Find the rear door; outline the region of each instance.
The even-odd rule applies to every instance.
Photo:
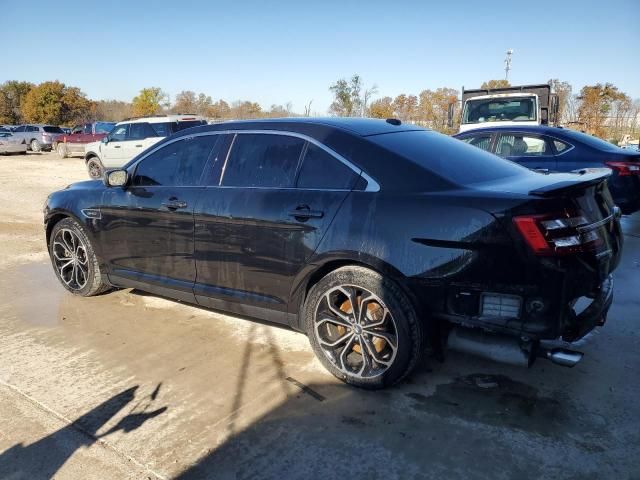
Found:
[[[165,287],[180,292],[179,298],[189,301],[194,301],[192,289],[195,278],[194,233],[193,210],[204,187],[201,178],[210,154],[215,147],[219,137],[214,135],[185,138],[166,144],[140,161],[131,172],[132,177],[129,187],[108,189],[104,198],[102,212],[101,244],[105,246],[104,252],[112,280],[120,284],[136,286],[136,282],[154,286],[159,294]]]
[[[557,164],[552,145],[547,137],[540,135],[518,132],[502,132],[497,134],[495,153],[502,157],[518,163],[530,169],[545,172],[552,172],[557,170]]]
[[[324,149],[299,136],[266,132],[262,133],[237,133],[234,137],[218,182],[207,189],[195,210],[197,263],[196,298],[203,305],[258,317],[273,321],[287,322],[288,302],[293,281],[315,250],[344,199],[360,174],[342,164]]]

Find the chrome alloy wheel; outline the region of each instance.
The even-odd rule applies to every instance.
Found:
[[[314,333],[323,352],[336,368],[346,375],[358,378],[372,378],[381,375],[393,364],[398,348],[398,335],[395,321],[390,311],[378,296],[360,287],[351,285],[341,285],[326,292],[317,305],[314,320]]]
[[[55,235],[52,246],[52,257],[59,276],[64,283],[72,290],[82,290],[87,284],[89,276],[89,268],[86,247],[77,235],[72,230],[66,229],[61,229]]]

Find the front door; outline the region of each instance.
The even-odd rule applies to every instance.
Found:
[[[201,197],[194,214],[196,225],[197,277],[194,289],[197,301],[203,305],[284,323],[288,321],[288,303],[294,278],[304,267],[315,250],[344,199],[359,175],[321,148],[299,137],[262,133],[238,133],[234,139],[218,184],[208,188]]]
[[[100,145],[100,154],[102,163],[106,167],[117,167],[121,166],[125,163],[126,153],[126,146],[128,139],[130,124],[121,124],[123,125],[118,125],[111,131],[107,137],[107,142]]]
[[[189,301],[194,301],[192,289],[195,280],[194,229],[193,210],[203,189],[201,178],[210,154],[219,136],[208,135],[183,139],[167,144],[132,167],[130,185],[126,188],[113,188],[106,191],[101,210],[102,224],[101,232],[110,279],[115,283],[130,286],[138,286],[163,294],[168,288],[174,292],[170,295]]]

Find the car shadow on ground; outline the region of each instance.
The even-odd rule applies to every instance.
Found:
[[[75,452],[82,447],[89,447],[104,438],[118,431],[128,433],[139,428],[148,420],[162,414],[167,410],[166,406],[150,410],[151,404],[156,400],[162,384],[158,384],[151,394],[134,405],[130,412],[115,425],[102,433],[98,433],[101,428],[135,399],[138,386],[131,387],[113,396],[64,427],[29,445],[17,444],[0,454],[0,478],[50,479],[55,477],[56,473]]]

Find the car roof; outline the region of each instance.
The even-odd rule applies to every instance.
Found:
[[[563,127],[557,127],[538,125],[524,125],[520,126],[506,125],[493,125],[495,126],[474,128],[470,130],[453,135],[455,137],[464,136],[475,133],[502,131],[512,131],[528,133],[532,133],[554,135],[562,135],[565,130]]]
[[[292,117],[290,118],[258,119],[252,120],[230,121],[209,125],[205,127],[198,127],[202,130],[215,130],[238,129],[245,130],[253,128],[257,129],[278,130],[294,129],[298,127],[310,127],[314,126],[337,129],[360,136],[368,136],[402,131],[419,130],[426,130],[416,125],[402,123],[397,120],[386,120],[356,117],[320,117],[316,118],[310,117]]]
[[[127,119],[120,122],[116,125],[124,124],[135,123],[163,123],[167,122],[188,121],[204,121],[205,119],[201,116],[189,114],[170,114],[168,115],[157,115],[145,117],[139,117]]]

